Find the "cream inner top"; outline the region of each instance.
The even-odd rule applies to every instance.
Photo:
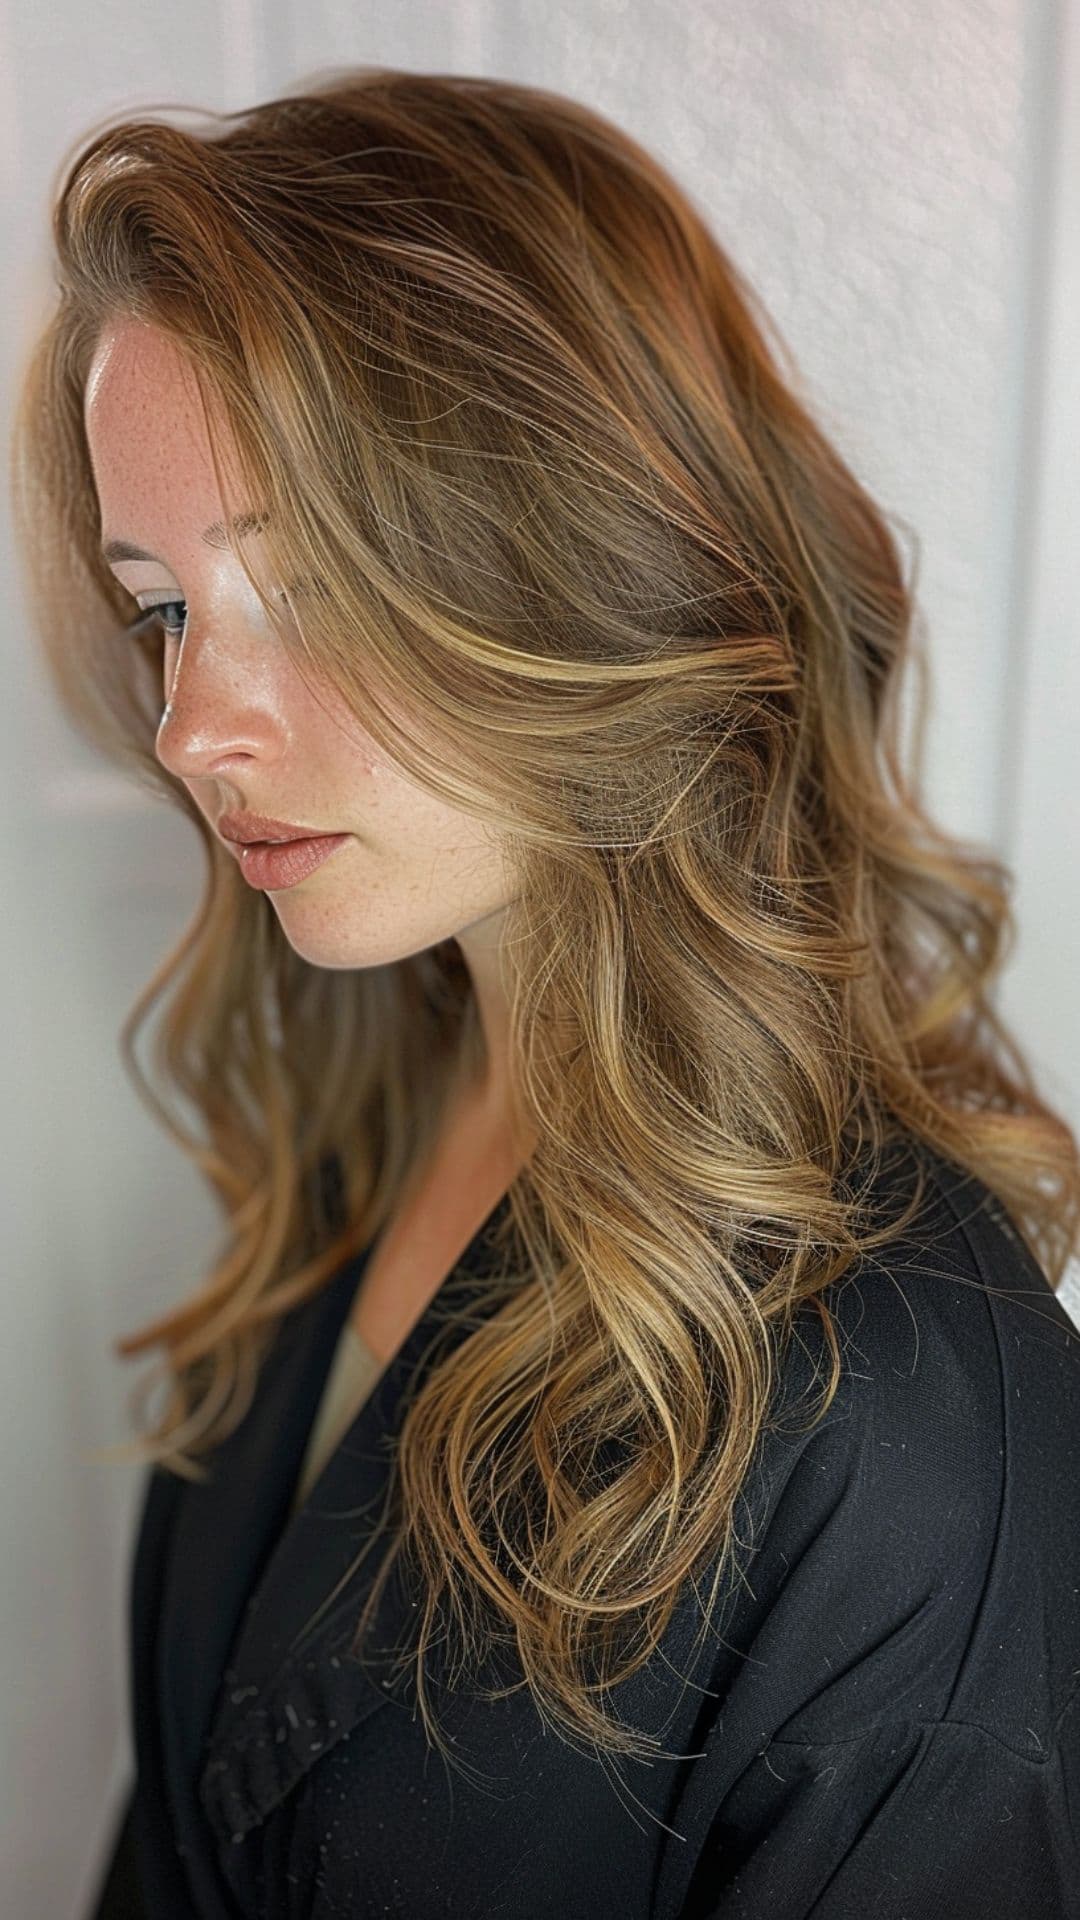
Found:
[[[338,1342],[311,1431],[292,1502],[293,1512],[303,1502],[326,1462],[368,1398],[383,1370],[382,1364],[367,1346],[351,1322],[347,1321]]]

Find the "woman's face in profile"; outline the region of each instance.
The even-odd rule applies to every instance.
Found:
[[[215,832],[225,812],[263,814],[317,833],[349,836],[322,864],[292,884],[273,884],[269,895],[291,946],[316,965],[349,969],[393,962],[486,921],[513,897],[508,875],[492,830],[417,786],[386,756],[332,692],[315,696],[286,655],[236,556],[208,529],[225,518],[192,371],[167,335],[147,323],[123,318],[103,330],[88,374],[84,415],[105,543],[123,541],[153,557],[109,561],[120,583],[145,607],[158,603],[178,635],[165,641],[164,709],[155,744],[159,761],[185,786]],[[245,534],[245,552],[265,592],[283,589],[260,570],[260,533]]]

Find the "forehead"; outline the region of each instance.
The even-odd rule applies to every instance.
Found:
[[[170,336],[149,323],[122,318],[106,326],[97,340],[88,371],[84,400],[84,423],[95,484],[104,516],[113,533],[130,533],[126,523],[133,513],[141,520],[162,511],[188,518],[202,512],[198,525],[217,518],[226,506],[217,483],[208,428],[192,364]],[[234,444],[226,420],[207,395],[218,453],[230,486],[237,478]]]
[[[108,323],[100,334],[89,366],[84,397],[84,414],[88,433],[100,433],[120,418],[139,413],[149,407],[193,426],[201,419],[201,406],[192,366],[176,343],[162,330],[144,321],[121,319]]]

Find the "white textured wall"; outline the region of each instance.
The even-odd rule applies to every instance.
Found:
[[[291,85],[312,69],[354,62],[504,74],[577,94],[627,125],[668,160],[764,296],[801,366],[812,399],[856,469],[921,539],[920,595],[930,630],[934,704],[925,770],[931,802],[951,827],[993,846],[1017,865],[1021,945],[1003,990],[1007,1009],[1074,1122],[1080,1124],[1080,1016],[1071,986],[1080,952],[1073,724],[1080,707],[1076,517],[1080,402],[1073,339],[1080,289],[1078,21],[1060,4],[970,0],[871,8],[857,0],[729,0],[726,5],[597,0],[539,10],[520,0],[375,5],[190,0],[182,15],[124,0],[33,8],[0,0],[0,142],[7,300],[0,391],[9,403],[13,373],[48,301],[47,203],[62,154],[92,118],[172,101],[234,107]],[[125,1586],[137,1474],[91,1462],[90,1451],[123,1433],[132,1372],[111,1359],[109,1342],[165,1304],[196,1277],[213,1227],[208,1204],[129,1091],[115,1034],[130,1001],[188,915],[197,884],[195,848],[177,820],[120,790],[56,716],[25,633],[7,520],[0,526],[5,697],[0,716],[5,815],[0,990],[6,1015],[2,1156],[6,1226],[0,1690],[1,1910],[22,1920],[80,1920],[128,1774]]]

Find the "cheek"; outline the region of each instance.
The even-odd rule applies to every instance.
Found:
[[[294,688],[297,744],[320,782],[324,780],[347,808],[355,802],[363,830],[364,810],[386,848],[402,861],[430,859],[433,852],[476,845],[479,830],[475,820],[463,815],[413,778],[363,726],[334,689],[320,703],[307,688]],[[404,715],[400,724],[412,727]]]
[[[384,786],[393,781],[397,772],[391,760],[342,700],[336,689],[328,689],[317,698],[309,688],[298,681],[282,692],[297,740],[303,740],[306,752],[345,793],[354,782],[368,783],[376,779]]]

